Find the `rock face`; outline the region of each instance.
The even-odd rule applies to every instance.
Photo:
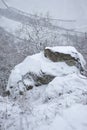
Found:
[[[78,56],[75,56],[75,57],[70,54],[66,53],[66,54],[62,52],[58,52],[58,50],[56,51],[54,51],[50,48],[45,48],[44,53],[44,55],[45,57],[50,59],[51,61],[56,62],[64,62],[68,65],[71,66],[75,66],[81,70],[79,71],[84,71],[84,69],[80,62],[80,60]],[[76,52],[75,55],[77,55]]]
[[[56,77],[50,74],[44,74],[46,73],[42,74],[42,76],[37,77],[37,83],[40,83],[40,85],[44,84],[42,85],[47,84],[52,81],[52,80]]]
[[[45,57],[46,57],[53,61],[54,62],[66,62],[69,66],[73,66],[76,65],[77,59],[76,59],[69,54],[66,54],[58,52],[54,52],[50,49],[45,49],[44,52]]]
[[[45,74],[46,73],[40,72],[40,75],[37,75],[37,74],[30,72],[28,73],[22,77],[22,80],[19,81],[19,84],[20,82],[23,83],[23,85],[26,87],[27,90],[29,90],[33,88],[33,86],[37,86],[37,87],[41,85],[44,85],[47,84],[52,81],[56,77],[50,74]],[[29,82],[28,81],[31,81],[31,83]],[[26,82],[27,81],[27,82]]]

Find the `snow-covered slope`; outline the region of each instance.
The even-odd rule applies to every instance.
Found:
[[[17,27],[21,26],[21,23],[15,21],[2,16],[0,18],[0,27],[2,27],[7,31],[11,33],[15,33],[15,31],[19,28]]]
[[[0,106],[3,106],[1,107],[0,108],[0,125],[1,130],[7,129],[10,130],[30,130],[55,130],[66,130],[64,129],[71,130],[75,129],[78,130],[86,130],[87,128],[87,105],[85,104],[78,103],[74,104],[70,107],[69,107],[66,102],[66,108],[61,109],[61,104],[59,105],[56,103],[58,102],[57,100],[48,102],[47,103],[45,102],[39,101],[39,105],[37,102],[38,99],[35,99],[39,97],[37,96],[41,96],[36,89],[37,94],[38,94],[35,98],[34,96],[34,102],[33,100],[30,102],[25,102],[24,98],[20,98],[19,101],[19,105],[16,103],[9,101],[5,98],[1,98],[0,96]],[[36,103],[35,106],[32,107],[32,106],[31,102]],[[35,97],[36,93],[35,93],[33,93]],[[40,91],[42,90],[39,87]],[[24,111],[24,107],[26,108]],[[28,111],[26,110],[27,108],[28,110]],[[21,108],[23,109],[20,109]]]
[[[69,19],[67,20],[76,20],[76,21],[75,25],[74,23],[70,23],[73,25],[71,27],[75,26],[74,27],[74,28],[82,26],[87,25],[86,22],[87,24],[87,10],[86,12],[87,5],[87,1],[85,0],[50,0],[52,1],[48,0],[43,0],[45,1],[39,0],[27,0],[25,3],[25,0],[8,0],[7,3],[9,6],[14,7],[25,12],[33,14],[34,13],[39,13],[46,14],[47,12],[51,13],[49,14],[52,15],[53,18],[56,18],[65,20]],[[62,27],[64,23],[66,25],[63,21],[61,22],[62,21],[58,22],[59,23],[57,24],[62,23]],[[69,24],[68,22],[67,25]],[[2,6],[2,3],[1,4]]]
[[[64,129],[71,130],[86,130],[87,128],[87,78],[83,76],[79,73],[79,69],[77,69],[77,67],[68,65],[64,62],[54,62],[45,57],[44,56],[42,51],[41,53],[31,56],[27,57],[23,62],[18,65],[13,69],[11,74],[9,80],[7,88],[10,92],[10,94],[9,98],[5,97],[5,98],[0,97],[0,109],[0,115],[1,129],[13,130],[17,129],[18,130],[55,130],[66,130]],[[49,48],[55,53],[60,52],[70,54],[75,53],[80,54],[72,47],[56,47],[52,48]],[[43,80],[45,76],[54,76],[49,83],[44,84],[44,83],[39,85],[38,87],[36,86],[34,81],[36,76],[40,75],[43,74]],[[21,81],[21,78],[24,78],[24,83],[29,86],[32,82],[33,87],[27,91],[24,87]],[[83,56],[79,57],[83,64]],[[32,76],[33,80],[29,77],[32,73],[33,74]],[[19,90],[20,89],[22,93],[18,94]],[[27,75],[24,77],[25,73]],[[17,83],[19,83],[19,87],[18,85]],[[46,78],[44,81],[45,82]]]
[[[50,0],[52,1],[48,0],[43,0],[45,1],[39,0],[27,0],[25,3],[25,0],[10,0],[6,2],[9,3],[7,4],[13,7],[15,7],[21,10],[25,10],[24,11],[29,13],[36,12],[34,13],[38,12],[45,13],[49,11],[50,14],[54,17],[62,19],[86,19],[87,13],[86,9],[87,5],[87,1],[85,0]]]
[[[81,1],[81,0],[80,1],[66,0],[51,1],[51,2],[48,0],[43,2],[39,0],[35,1],[36,0],[30,1],[32,0],[27,0],[26,2],[23,0],[19,1],[21,0],[8,0],[10,1],[6,1],[6,2],[8,6],[9,7],[13,7],[8,9],[11,9],[10,12],[11,14],[11,10],[13,11],[17,11],[18,12],[15,12],[20,14],[20,13],[25,16],[28,16],[32,18],[34,15],[31,14],[36,14],[36,12],[38,12],[43,14],[45,15],[40,15],[40,17],[47,17],[45,16],[46,12],[49,12],[52,16],[54,19],[51,19],[53,21],[51,21],[54,26],[57,26],[61,28],[62,30],[62,28],[71,29],[71,30],[73,29],[80,32],[86,32],[87,30],[87,28],[83,28],[86,27],[87,27],[87,14],[86,7],[87,3],[86,0]],[[0,8],[4,8],[5,5],[0,1],[1,5],[0,3]],[[7,27],[10,27],[10,22],[9,20],[9,26]],[[1,19],[1,24],[3,25],[2,21]],[[17,23],[13,21],[13,25],[15,23]],[[23,16],[22,20],[25,19]],[[55,16],[57,18],[59,19],[55,19]],[[5,25],[6,22],[3,21]],[[14,25],[13,27],[11,26],[14,30]],[[50,6],[49,5],[50,2]],[[54,9],[55,7],[55,11]],[[20,15],[19,17],[21,17]]]

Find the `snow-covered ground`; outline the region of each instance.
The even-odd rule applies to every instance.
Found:
[[[61,130],[86,130],[87,128],[87,120],[86,122],[87,118],[87,106],[78,104],[76,104],[70,108],[68,108],[64,110],[55,117],[50,127],[49,125],[44,126],[44,124],[42,128],[42,126],[37,129],[39,130],[55,130],[53,129],[58,130],[58,129]]]
[[[0,124],[1,130],[5,130],[3,129],[10,130],[30,130],[55,130],[53,129],[58,130],[58,129],[63,130],[67,129],[68,130],[86,130],[87,128],[87,105],[79,103],[74,104],[71,106],[69,107],[66,103],[66,108],[61,109],[61,103],[59,106],[57,100],[52,101],[43,103],[44,102],[39,101],[39,103],[37,103],[38,99],[37,98],[35,92],[34,94],[33,92],[34,96],[32,95],[34,97],[34,99],[33,101],[28,104],[23,100],[25,98],[20,98],[19,101],[20,104],[19,105],[13,102],[9,101],[9,103],[7,99],[2,99],[0,97],[0,106],[3,106],[1,107],[0,108]],[[33,108],[31,103],[35,103],[35,107],[34,105]],[[27,109],[28,110],[24,110],[24,106]],[[41,92],[41,89],[39,87],[40,91]],[[39,94],[41,93],[38,93],[37,94]],[[35,91],[37,92],[37,90]],[[25,106],[23,105],[27,105]],[[6,101],[7,100],[7,103]]]
[[[7,90],[9,90],[11,94],[9,97],[0,97],[0,109],[0,118],[1,130],[5,130],[3,129],[10,130],[55,130],[86,130],[87,128],[87,78],[79,73],[79,70],[74,66],[69,66],[64,62],[53,62],[47,58],[43,56],[43,52],[39,53],[32,56],[28,56],[23,62],[18,65],[13,69],[8,82]],[[27,77],[26,76],[25,83],[25,84],[29,85],[33,84],[33,89],[27,91],[24,87],[21,81],[21,79],[24,75],[29,73],[30,72],[34,73],[32,74],[40,75],[42,71],[44,74],[55,75],[54,79],[47,84],[43,84],[37,87],[35,86],[34,81]],[[77,54],[80,59],[81,63],[84,65],[85,63],[83,58],[81,54],[79,55],[75,48],[71,47],[55,47],[53,48],[49,48],[54,52],[60,52],[70,54],[72,57],[72,54]],[[23,95],[18,94],[19,90],[19,89],[23,91]],[[17,82],[20,82],[21,84],[18,86]],[[77,55],[73,55],[74,57]]]

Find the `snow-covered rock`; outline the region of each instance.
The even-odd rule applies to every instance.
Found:
[[[64,46],[60,46],[58,47],[48,47],[42,52],[32,56],[28,56],[23,62],[18,65],[13,69],[9,78],[7,89],[7,93],[8,91],[10,92],[12,96],[18,95],[20,93],[22,94],[24,91],[32,89],[33,87],[42,85],[47,84],[52,81],[55,77],[65,76],[73,73],[77,73],[83,69],[84,69],[85,62],[83,56],[73,47],[69,46],[65,47]],[[57,59],[56,62],[53,62],[52,58],[55,59]],[[67,64],[69,63],[69,60],[71,64],[73,61],[73,64],[71,65]],[[50,55],[49,53],[50,50]]]

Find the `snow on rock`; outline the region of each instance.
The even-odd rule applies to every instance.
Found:
[[[60,99],[64,100],[66,104],[70,106],[73,102],[81,102],[83,100],[84,103],[87,103],[87,97],[84,98],[84,94],[87,94],[87,78],[83,77],[81,78],[79,74],[79,76],[76,74],[72,74],[62,77],[56,77],[53,81],[49,83],[48,87],[46,88],[46,92],[47,98],[51,99],[50,100],[58,97],[58,95]],[[78,96],[78,97],[76,96],[77,94]],[[70,99],[70,103],[69,101]],[[64,103],[63,104],[64,106]]]
[[[69,65],[66,63],[66,59],[64,59],[64,58],[56,62],[51,61],[51,60],[44,56],[47,56],[45,52],[48,48],[46,48],[45,51],[37,54],[32,56],[28,56],[23,62],[18,65],[13,69],[9,78],[7,89],[11,94],[15,96],[17,93],[17,96],[20,92],[22,94],[23,91],[29,90],[33,88],[35,86],[40,86],[42,84],[47,84],[52,81],[55,77],[62,76],[74,73],[78,73],[79,71],[78,67],[74,64],[73,65]],[[65,57],[67,57],[66,54],[70,54],[69,59],[71,63],[72,61],[74,56],[75,60],[77,58],[79,59],[79,63],[84,67],[85,63],[84,59],[80,53],[73,47],[69,46],[65,47],[63,46],[61,47],[54,47],[49,48],[51,50],[55,52],[62,52]],[[60,55],[56,55],[57,59],[59,56]],[[81,70],[81,67],[80,68]]]

